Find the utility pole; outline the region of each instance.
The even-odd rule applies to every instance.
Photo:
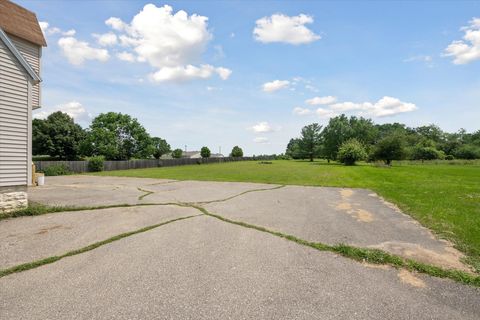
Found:
[[[185,154],[187,151],[187,145],[183,146],[185,147]]]

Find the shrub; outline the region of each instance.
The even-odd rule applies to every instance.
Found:
[[[103,171],[104,167],[104,157],[100,156],[96,156],[89,159],[88,164],[88,171],[93,172],[98,172]]]
[[[53,165],[46,167],[43,171],[46,177],[47,176],[55,176],[68,175],[72,173],[66,164],[59,164],[57,165]]]
[[[446,155],[445,158],[445,160],[453,160],[456,158],[452,155]]]
[[[243,157],[243,150],[238,146],[234,146],[232,149],[231,153],[231,157]]]
[[[173,150],[171,155],[172,155],[173,158],[181,158],[183,154],[183,151],[181,149],[177,148],[178,149]]]
[[[209,158],[211,154],[211,152],[209,148],[205,146],[203,148],[202,146],[200,153],[202,158]]]
[[[463,145],[463,146],[457,149],[454,153],[455,157],[458,159],[480,159],[480,148],[473,145]]]
[[[362,160],[367,158],[367,154],[364,147],[358,140],[354,139],[350,139],[342,144],[339,149],[337,156],[338,160],[346,165],[354,165],[356,161]]]
[[[413,148],[412,159],[415,160],[427,160],[444,159],[445,155],[443,151],[438,150],[433,147],[427,147],[417,146]]]

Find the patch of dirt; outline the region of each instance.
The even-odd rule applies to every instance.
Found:
[[[357,221],[366,222],[372,222],[374,219],[373,214],[370,212],[366,210],[362,209],[357,209],[355,213],[355,218],[356,216]]]
[[[335,208],[337,210],[347,211],[352,210],[352,207],[350,203],[346,202],[341,202],[340,204],[339,202]]]
[[[391,267],[387,265],[377,264],[375,264],[364,262],[361,264],[365,267],[376,269],[387,270],[389,270]]]
[[[340,192],[342,197],[344,198],[348,198],[352,196],[354,193],[354,191],[350,189],[342,189]]]
[[[461,252],[452,247],[446,246],[441,253],[439,252],[427,249],[417,244],[402,242],[390,241],[392,242],[385,242],[378,245],[371,246],[369,247],[380,249],[405,258],[409,258],[417,261],[450,269],[452,268],[462,270],[468,272],[472,272],[468,267],[461,262],[461,260],[464,256]]]
[[[426,287],[426,283],[421,279],[417,277],[412,273],[406,270],[402,269],[397,274],[400,280],[404,283],[412,286],[418,288],[424,288]]]

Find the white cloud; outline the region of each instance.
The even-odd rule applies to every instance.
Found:
[[[85,60],[97,60],[103,62],[107,61],[110,57],[108,51],[105,49],[101,49],[93,48],[86,42],[80,41],[72,37],[59,38],[58,43],[63,53],[67,58],[71,64],[75,65],[79,65],[83,64]]]
[[[375,103],[367,102],[360,103],[348,102],[338,103],[330,105],[330,108],[334,111],[344,112],[351,111],[360,111],[361,116],[362,115],[378,117],[390,116],[401,113],[410,112],[417,109],[416,104],[403,102],[396,98],[385,96]]]
[[[321,118],[329,118],[337,116],[337,113],[332,110],[320,108],[319,107],[316,111],[316,114]]]
[[[116,54],[117,58],[120,60],[130,62],[134,62],[135,60],[134,54],[124,51]]]
[[[44,119],[48,117],[51,113],[59,111],[66,113],[70,116],[77,122],[87,122],[91,120],[92,116],[82,105],[79,101],[72,101],[67,103],[53,107],[49,108],[43,108],[38,112],[34,112],[33,117],[39,119]]]
[[[480,18],[473,18],[470,22],[469,26],[461,28],[464,33],[463,40],[457,40],[452,42],[444,51],[444,56],[454,58],[453,63],[456,64],[466,64],[476,60],[480,60]]]
[[[269,139],[266,137],[257,137],[252,140],[256,143],[262,144],[266,144],[269,143]]]
[[[208,65],[201,65],[198,67],[191,65],[171,67],[164,67],[159,70],[151,75],[152,81],[157,82],[162,82],[171,81],[180,82],[192,80],[197,79],[206,79],[211,77],[215,73],[219,75],[219,77],[225,80],[228,78],[231,73],[231,70],[224,68],[216,68],[212,66],[207,64]]]
[[[49,23],[45,21],[41,21],[40,20],[39,25],[43,33],[45,34],[48,29],[49,25]]]
[[[313,17],[308,15],[302,14],[292,17],[281,14],[274,14],[269,17],[264,17],[256,21],[256,26],[253,31],[254,36],[256,40],[264,43],[281,42],[296,45],[310,43],[320,39],[321,37],[310,30],[304,25],[313,23]]]
[[[105,21],[105,24],[118,31],[122,31],[126,29],[127,25],[128,24],[124,23],[121,19],[115,17],[111,17]]]
[[[313,111],[309,109],[300,107],[295,107],[293,110],[293,114],[300,115],[300,116],[309,115],[313,113]]]
[[[76,34],[76,30],[72,29],[69,30],[62,33],[63,36],[74,36]]]
[[[227,80],[231,74],[232,72],[232,70],[222,67],[217,67],[215,70],[216,72],[222,80]]]
[[[306,100],[305,102],[310,105],[326,105],[334,103],[337,101],[337,98],[333,96],[325,96],[323,97],[315,97],[311,99]]]
[[[248,129],[256,133],[266,133],[275,131],[275,129],[267,122],[260,122],[256,124],[249,128]]]
[[[415,56],[412,56],[408,58],[403,60],[403,62],[423,62],[426,66],[430,68],[434,67],[433,60],[432,56],[428,55],[419,55]]]
[[[263,84],[262,87],[263,91],[266,92],[274,92],[283,89],[287,88],[289,86],[290,82],[286,80],[273,80],[275,81],[268,82]]]
[[[103,34],[93,34],[93,35],[97,40],[98,44],[102,46],[112,46],[116,44],[117,44],[117,37],[114,33],[110,32]]]
[[[183,9],[175,13],[172,7],[167,5],[158,7],[153,4],[147,4],[139,13],[135,15],[130,23],[126,23],[118,18],[112,17],[104,22],[113,29],[123,33],[118,37],[121,45],[135,52],[136,60],[140,62],[146,62],[158,69],[150,77],[154,82],[173,81],[183,81],[195,79],[205,79],[217,74],[223,80],[227,80],[232,71],[223,67],[216,67],[206,64],[200,64],[202,55],[213,36],[208,29],[208,17],[195,14],[188,15]]]
[[[43,22],[39,22],[40,27],[44,35],[51,35],[59,33],[61,33],[61,31],[59,28],[55,27],[50,27],[50,25],[48,22],[42,21]]]

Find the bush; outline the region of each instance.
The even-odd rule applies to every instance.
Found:
[[[452,155],[446,155],[445,158],[445,160],[453,160],[456,158]]]
[[[480,159],[480,148],[473,145],[463,145],[463,146],[457,149],[454,153],[455,157],[458,159]]]
[[[171,155],[172,155],[173,158],[181,158],[183,154],[183,151],[181,149],[177,148],[178,149],[173,150]]]
[[[414,160],[427,160],[444,159],[445,155],[443,151],[438,150],[433,147],[427,147],[417,146],[413,149],[412,158]]]
[[[338,160],[346,165],[354,165],[356,161],[362,160],[367,158],[367,154],[364,147],[358,140],[354,139],[350,139],[342,144],[339,149],[337,156]]]
[[[55,176],[68,175],[72,173],[66,164],[59,164],[57,165],[53,165],[46,167],[43,171],[46,177],[47,176]]]
[[[89,159],[88,164],[88,171],[93,172],[98,172],[103,171],[104,167],[104,157],[100,156],[96,156]]]
[[[232,156],[230,157],[243,157],[243,150],[238,146],[234,146],[232,150],[230,155]]]
[[[209,148],[205,146],[203,148],[202,146],[200,153],[202,158],[209,158],[211,154],[211,152]]]

